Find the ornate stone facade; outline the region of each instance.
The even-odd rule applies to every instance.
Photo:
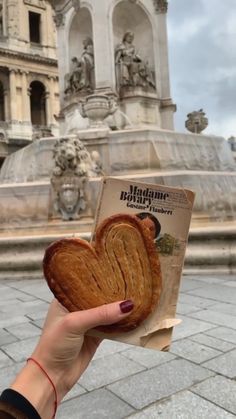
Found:
[[[1,3],[0,14],[0,128],[4,127],[8,139],[7,150],[8,154],[29,143],[42,132],[57,135],[58,131],[58,125],[54,115],[59,114],[59,96],[56,39],[56,33],[53,21],[53,11],[50,3],[45,0],[8,0]],[[4,150],[4,155],[0,153],[0,166],[6,155]]]

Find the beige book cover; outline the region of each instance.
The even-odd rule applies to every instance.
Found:
[[[168,350],[171,342],[171,338],[173,327],[178,325],[180,322],[175,316],[182,270],[187,242],[194,199],[194,194],[191,190],[173,188],[162,185],[141,183],[131,180],[125,180],[109,177],[103,178],[95,220],[95,232],[98,225],[106,218],[112,215],[121,213],[137,215],[139,218],[150,217],[154,223],[155,227],[153,235],[158,251],[160,260],[162,277],[162,291],[160,300],[158,305],[152,314],[137,328],[131,332],[115,335],[107,334],[105,338],[116,340],[127,343],[159,350]]]

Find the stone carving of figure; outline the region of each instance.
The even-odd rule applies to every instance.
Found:
[[[93,82],[94,72],[94,59],[93,42],[90,37],[86,37],[83,42],[84,49],[80,58],[74,57],[72,59],[72,65],[70,73],[66,74],[65,79],[65,83],[66,87],[65,89],[65,93],[73,93],[78,92],[84,90],[88,91],[92,91],[94,86],[94,80]]]
[[[134,35],[132,31],[127,31],[123,37],[122,43],[117,46],[115,50],[115,59],[117,75],[117,82],[119,86],[135,86],[150,87],[155,88],[155,83],[153,79],[152,74],[148,66],[136,52],[135,46],[133,43],[134,39]]]
[[[67,138],[65,137],[58,140],[54,146],[53,157],[55,165],[52,174],[51,179],[54,195],[53,205],[56,213],[61,215],[63,220],[74,220],[80,218],[81,212],[88,211],[91,206],[87,185],[89,176],[97,177],[102,175],[102,166],[100,156],[95,150],[91,156],[81,141],[77,138]]]

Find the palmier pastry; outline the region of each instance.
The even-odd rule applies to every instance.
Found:
[[[70,311],[84,310],[112,302],[130,299],[134,302],[134,308],[130,315],[114,325],[102,326],[97,328],[107,333],[130,331],[138,326],[151,313],[158,303],[161,291],[161,278],[160,265],[156,248],[149,231],[135,215],[118,214],[105,219],[97,229],[95,241],[91,244],[78,238],[62,239],[49,246],[46,250],[43,263],[45,277],[51,290],[59,301]]]

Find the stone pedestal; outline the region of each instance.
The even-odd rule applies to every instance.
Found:
[[[140,87],[133,88],[129,87],[130,88],[122,88],[120,95],[120,109],[126,117],[126,127],[156,126],[161,126],[160,105],[160,100],[158,100],[157,95],[154,91],[150,91],[143,89]]]

